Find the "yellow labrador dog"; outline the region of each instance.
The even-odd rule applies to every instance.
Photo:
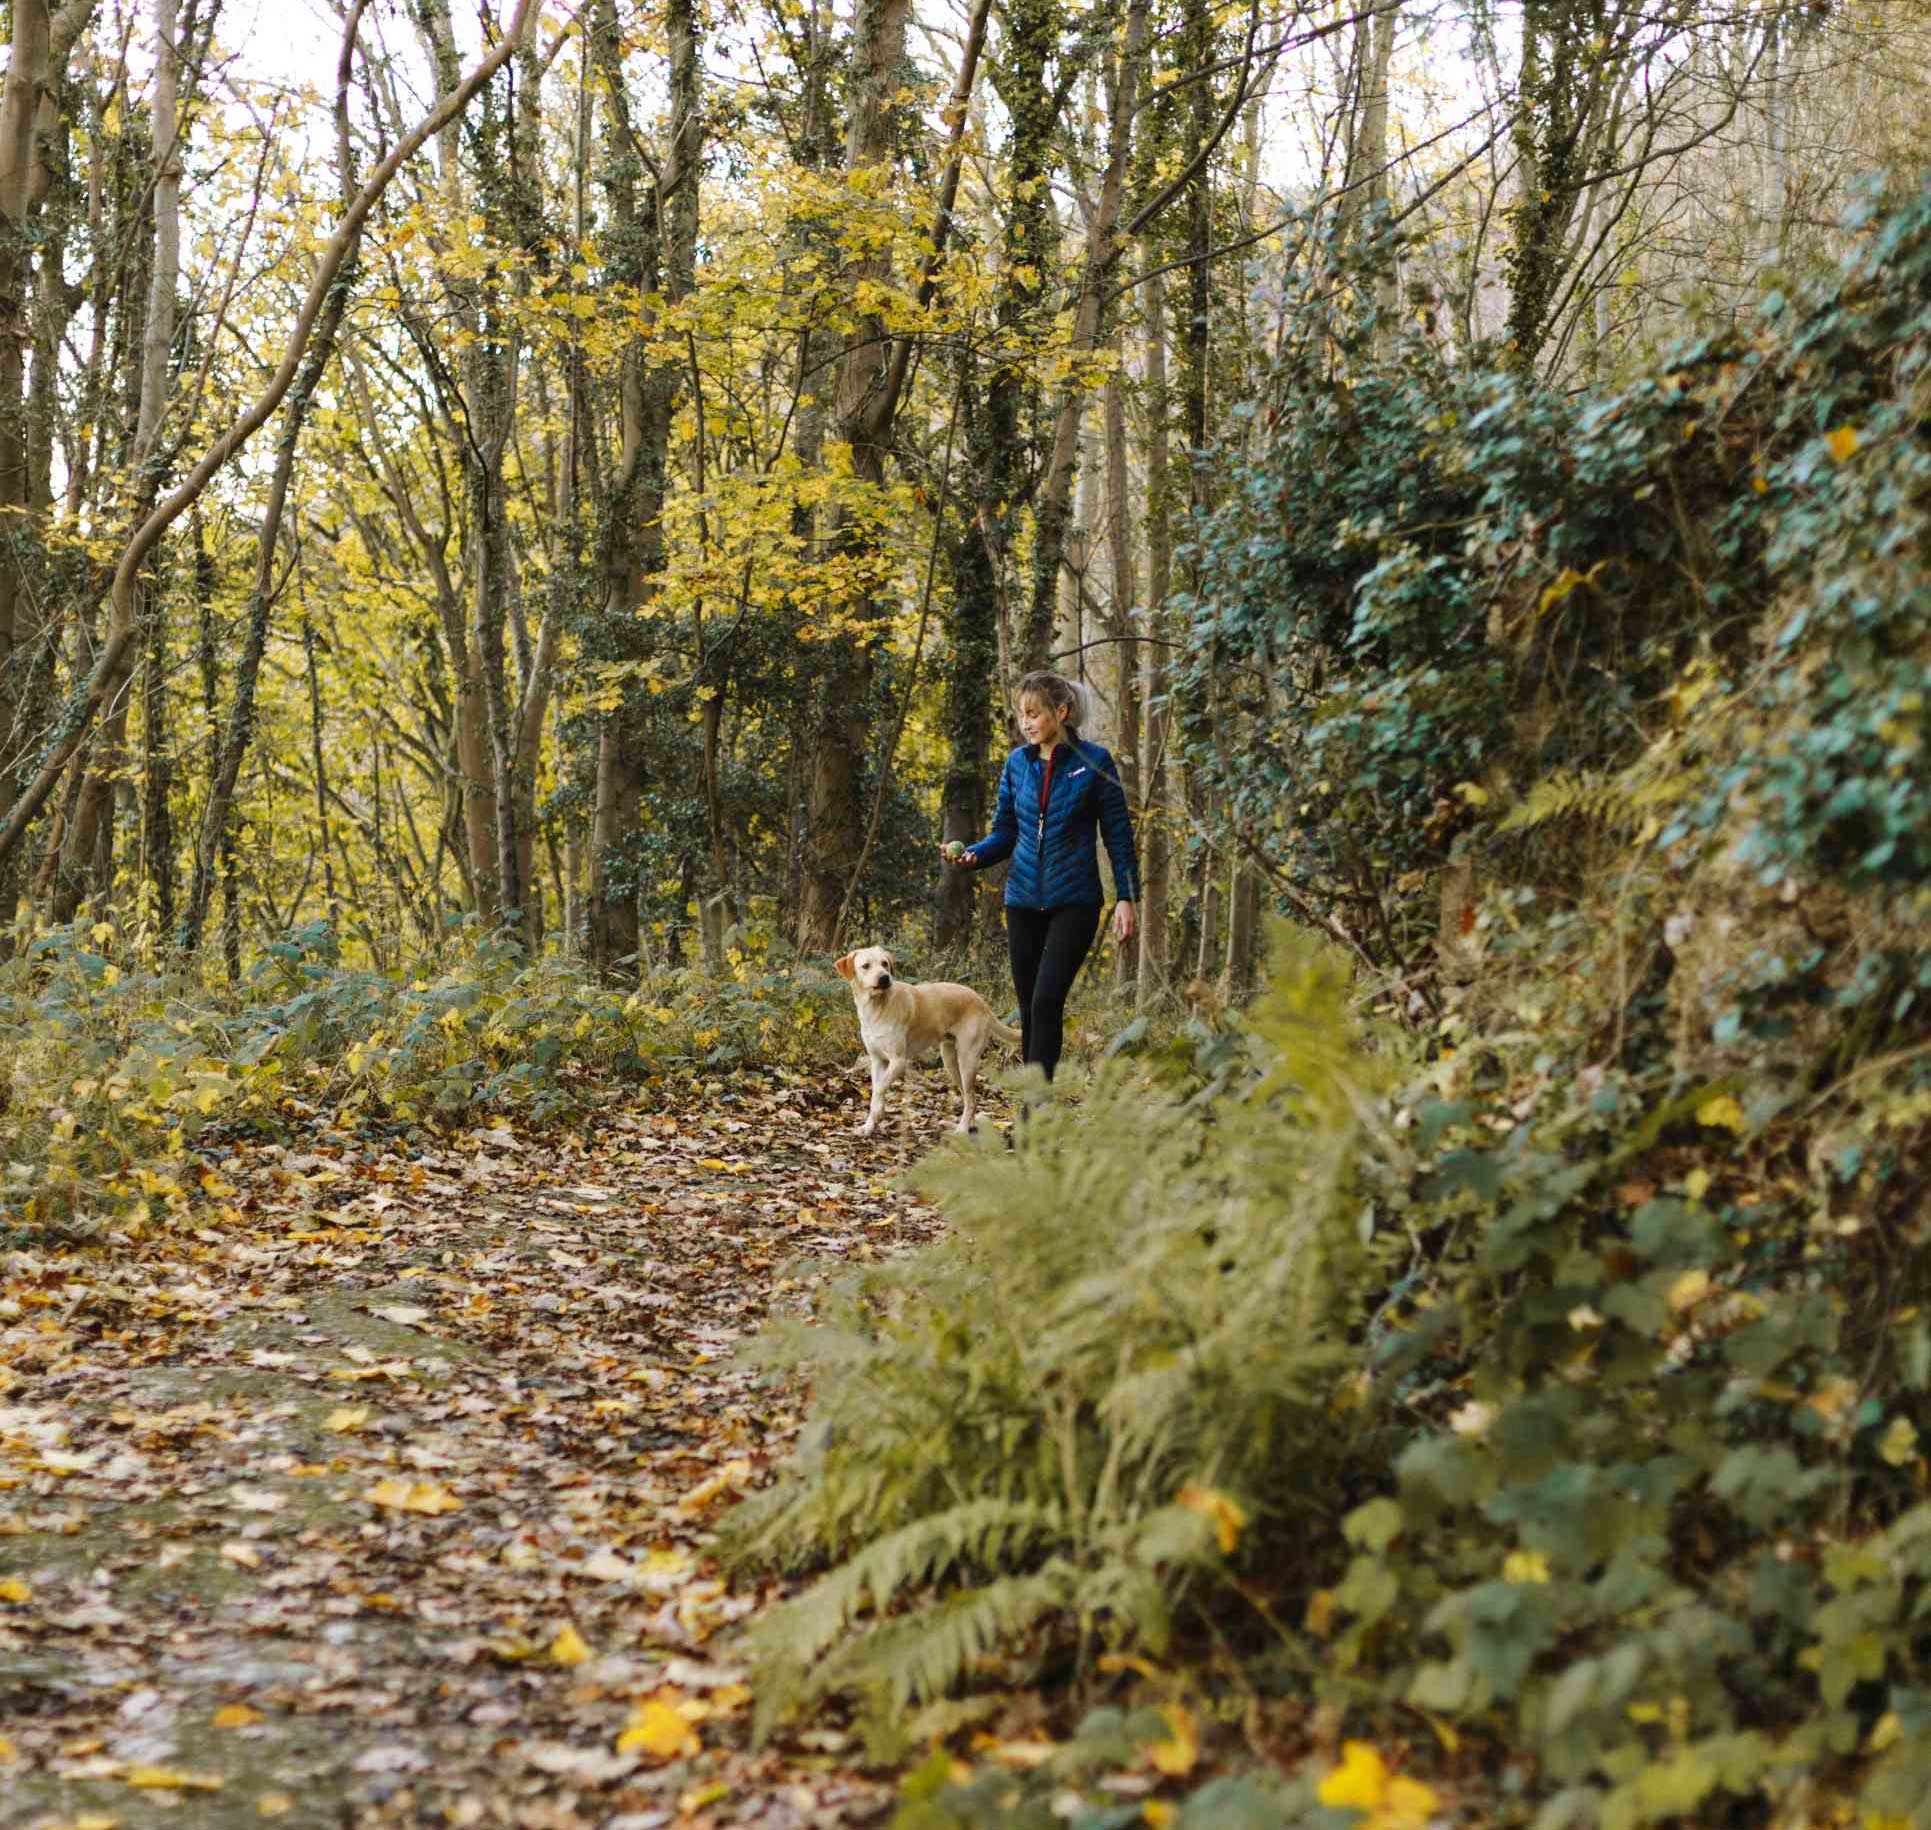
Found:
[[[896,978],[894,955],[886,948],[868,947],[838,958],[835,969],[852,984],[862,1038],[870,1063],[872,1089],[869,1114],[859,1135],[874,1136],[882,1116],[885,1093],[900,1078],[913,1058],[939,1047],[948,1079],[961,1096],[963,1108],[956,1129],[963,1133],[972,1130],[975,1116],[974,1082],[981,1058],[993,1038],[1017,1046],[1022,1033],[1000,1021],[982,996],[967,986],[951,982],[909,983]]]

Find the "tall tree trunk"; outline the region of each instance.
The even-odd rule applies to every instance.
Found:
[[[1125,242],[1119,231],[1132,148],[1132,132],[1149,34],[1149,0],[1131,0],[1117,66],[1109,75],[1109,115],[1107,163],[1090,229],[1075,302],[1071,347],[1075,356],[1089,355],[1100,347],[1105,294]],[[1077,374],[1061,389],[1045,471],[1036,496],[1029,645],[1036,644],[1042,624],[1050,637],[1051,609],[1064,563],[1065,545],[1087,391]],[[1028,665],[1048,665],[1044,654]],[[1206,83],[1195,88],[1212,99]]]
[[[194,32],[194,0],[183,28],[175,0],[154,0],[155,85],[151,110],[153,140],[151,190],[153,237],[145,320],[140,348],[138,410],[129,466],[134,478],[133,523],[140,524],[150,513],[162,483],[159,435],[169,393],[180,274],[181,117],[184,53]],[[85,765],[85,777],[68,832],[55,920],[71,920],[84,896],[103,896],[111,889],[113,872],[113,803],[124,765],[132,640],[118,644],[102,682],[103,724]],[[155,613],[151,583],[138,584],[130,637]]]
[[[812,741],[800,917],[800,945],[807,952],[832,949],[845,893],[864,841],[863,764],[869,730],[876,644],[884,637],[885,610],[866,585],[843,608],[852,630],[829,641]],[[897,100],[910,0],[860,0],[849,87],[850,107],[846,168],[854,180],[874,172],[892,157],[900,106]],[[833,410],[836,433],[849,450],[852,475],[873,488],[883,482],[890,417],[883,417],[892,350],[879,319],[870,315],[849,334],[839,366]],[[834,516],[830,543],[862,566],[869,531],[842,511]],[[854,288],[889,275],[889,255],[874,253],[856,262],[849,281]]]
[[[1064,16],[1056,0],[1012,0],[1004,9],[1006,29],[995,86],[1010,118],[1000,296],[997,310],[998,346],[986,396],[990,431],[980,492],[993,545],[993,567],[1002,593],[1008,586],[1017,519],[1033,486],[1028,475],[1039,439],[1033,342],[1039,332],[1057,230],[1050,183],[1059,126],[1048,70],[1061,45]],[[1034,593],[1019,627],[1012,632],[1014,667],[1021,671],[1048,667],[1053,646],[1056,600],[1050,586],[1043,599]],[[1051,585],[1057,585],[1059,526],[1055,525]],[[1039,510],[1036,514],[1035,541],[1046,536]]]
[[[611,264],[619,275],[633,275],[642,292],[681,301],[694,282],[697,223],[697,162],[701,148],[697,20],[692,0],[669,0],[672,123],[660,180],[645,198],[639,191],[640,168],[622,76],[621,42],[613,4],[600,0],[592,33],[606,108],[606,185],[611,197]],[[648,647],[638,617],[666,562],[662,517],[668,493],[668,456],[672,419],[683,376],[682,364],[647,365],[641,344],[625,351],[620,383],[623,444],[601,544],[604,609],[598,651],[632,663],[647,659]],[[623,855],[647,779],[644,714],[634,685],[619,710],[607,717],[598,744],[589,927],[593,963],[606,974],[640,953],[635,864]]]
[[[92,0],[66,6],[53,18],[44,0],[13,0],[10,58],[0,99],[0,760],[0,800],[15,799],[30,776],[34,746],[28,736],[39,715],[43,682],[51,676],[39,659],[50,628],[44,605],[44,520],[50,501],[51,415],[35,410],[34,394],[51,394],[58,328],[47,308],[60,302],[63,237],[57,228],[41,250],[40,310],[32,309],[37,221],[50,186],[53,146],[66,143],[55,91],[75,39],[91,11]],[[10,855],[0,861],[0,928],[13,924],[19,892],[19,863]],[[29,381],[29,350],[34,352],[35,383]]]

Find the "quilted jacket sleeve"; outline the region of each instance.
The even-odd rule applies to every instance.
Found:
[[[1018,836],[1018,822],[1014,794],[1012,761],[1010,755],[1001,773],[991,833],[968,847],[968,857],[973,868],[983,868],[1004,860],[1012,853]]]
[[[1116,897],[1123,901],[1138,901],[1140,885],[1137,854],[1129,807],[1117,764],[1110,752],[1102,751],[1103,764],[1100,769],[1099,804],[1099,824],[1113,872]]]

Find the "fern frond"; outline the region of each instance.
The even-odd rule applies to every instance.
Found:
[[[779,1643],[786,1656],[810,1662],[842,1635],[855,1615],[867,1608],[882,1612],[909,1587],[936,1583],[957,1572],[994,1568],[1063,1533],[1063,1515],[1056,1505],[979,1498],[920,1519],[872,1542],[804,1593],[780,1608],[758,1635]]]
[[[1575,819],[1616,829],[1638,828],[1655,810],[1679,800],[1695,781],[1689,772],[1678,770],[1657,771],[1648,757],[1610,777],[1561,771],[1537,783],[1500,824],[1499,831],[1523,831],[1561,819]]]
[[[1078,1596],[1078,1571],[1057,1558],[1036,1572],[1002,1577],[983,1586],[953,1591],[934,1605],[888,1619],[849,1639],[814,1675],[810,1690],[821,1695],[861,1685],[882,1685],[897,1708],[927,1702],[946,1694],[979,1656],[1024,1634],[1046,1616],[1071,1608]]]

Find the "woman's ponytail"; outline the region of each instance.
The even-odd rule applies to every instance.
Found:
[[[1041,669],[1028,672],[1018,683],[1016,699],[1034,697],[1043,701],[1057,712],[1060,707],[1068,706],[1072,709],[1065,722],[1075,731],[1082,729],[1090,722],[1095,710],[1095,699],[1091,688],[1085,681],[1071,680],[1050,670]]]

